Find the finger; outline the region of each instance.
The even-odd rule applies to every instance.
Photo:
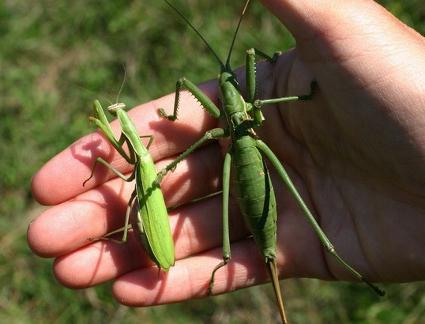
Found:
[[[138,286],[139,294],[151,289],[155,292],[154,283],[163,276],[149,258],[131,232],[127,244],[118,244],[110,241],[98,242],[61,257],[55,262],[54,271],[58,280],[67,287],[82,288],[102,283],[117,278],[125,283],[129,281]],[[201,288],[209,282],[212,270],[222,259],[222,225],[217,219],[221,211],[221,197],[215,197],[201,202],[182,207],[170,214],[170,220],[176,252],[176,265],[170,269],[169,274],[185,270],[188,276],[196,275],[199,270],[204,282],[197,281],[200,295],[183,295],[178,298],[198,297],[206,294]],[[301,215],[291,210],[278,220],[286,226],[280,226],[277,260],[280,275],[284,278],[299,276],[332,279],[325,265],[320,247],[307,222],[300,226]],[[263,282],[268,279],[264,276],[265,268],[261,254],[251,238],[246,239],[247,233],[242,218],[238,216],[237,207],[232,205],[230,230],[232,257],[230,265],[217,273],[215,293]],[[176,287],[185,283],[182,278],[176,281],[167,281],[167,285],[171,285],[170,294],[177,291]],[[148,305],[151,301],[145,301],[136,295],[133,301],[123,302],[135,305]],[[180,300],[171,295],[158,302],[164,303]],[[139,278],[137,283],[131,279],[133,275]],[[155,281],[151,281],[154,272],[156,274]],[[251,273],[250,278],[246,277],[247,271]],[[292,208],[291,201],[287,200],[288,205]],[[232,282],[235,277],[239,278],[237,282]],[[186,291],[185,293],[194,293],[194,291]]]
[[[347,24],[352,24],[353,27],[360,24],[364,26],[368,25],[364,19],[374,16],[378,17],[386,11],[378,4],[373,1],[341,1],[329,6],[329,2],[325,0],[314,1],[280,0],[262,0],[263,4],[284,23],[298,41],[313,40],[320,32],[320,37],[327,37],[326,33],[342,26],[338,24],[343,21]],[[360,11],[363,15],[355,17]],[[371,25],[376,28],[376,24]],[[350,29],[350,33],[354,32]],[[331,30],[326,29],[331,27]]]
[[[115,278],[131,271],[141,268],[153,266],[153,264],[142,247],[139,240],[134,237],[135,233],[129,232],[129,241],[125,244],[118,244],[112,241],[96,242],[57,259],[54,266],[54,271],[57,278],[62,284],[70,287],[79,288],[95,285]],[[182,207],[177,211],[170,213],[170,220],[175,244],[176,258],[178,260],[189,256],[221,245],[221,224],[217,218],[221,209],[219,196],[201,202]],[[232,232],[232,238],[238,239],[246,235],[246,230],[241,223],[241,219],[236,218]]]
[[[69,287],[80,288],[95,285],[121,276],[132,271],[152,266],[152,262],[141,247],[139,241],[134,239],[131,232],[129,242],[125,244],[117,244],[111,241],[95,243],[59,258],[54,267],[55,274],[60,282]],[[279,201],[279,206],[285,206],[285,212],[278,222],[278,265],[285,277],[292,276],[300,276],[330,278],[323,259],[323,254],[317,239],[306,220],[302,216],[297,205],[288,195],[284,195],[282,186],[277,186],[276,191],[279,197],[285,196],[284,201]],[[203,201],[181,207],[170,213],[170,220],[175,244],[176,258],[178,260],[219,247],[222,243],[221,203],[221,197],[217,196]],[[240,240],[247,236],[247,231],[239,214],[237,206],[230,204],[230,236],[232,242]],[[229,280],[225,274],[222,280]],[[253,255],[249,250],[244,252]],[[257,249],[256,254],[261,255]],[[234,249],[232,244],[232,255]],[[309,257],[304,256],[308,253]]]
[[[51,257],[63,255],[88,244],[90,239],[101,237],[110,232],[123,226],[125,213],[130,196],[135,187],[134,182],[127,183],[118,178],[109,181],[103,185],[78,196],[73,200],[53,207],[47,210],[35,220],[31,224],[28,231],[28,241],[30,246],[36,254],[46,257]],[[196,151],[177,166],[176,170],[164,179],[161,186],[168,207],[177,206],[219,190],[219,175],[221,171],[221,162],[222,158],[219,146],[215,143]],[[170,160],[164,160],[159,163],[159,167],[169,164]]]
[[[305,143],[317,164],[327,164],[330,156],[338,165],[342,161],[356,161],[345,163],[344,168],[351,169],[362,177],[371,177],[377,181],[385,184],[389,178],[400,184],[405,192],[419,192],[416,168],[410,165],[406,169],[401,161],[417,161],[421,164],[423,160],[417,158],[419,152],[423,152],[422,135],[425,124],[423,118],[417,118],[421,113],[423,102],[425,66],[425,44],[423,36],[405,25],[374,1],[338,1],[329,6],[327,1],[264,0],[262,1],[285,23],[297,39],[297,52],[300,59],[311,71],[319,85],[321,96],[312,96],[315,109],[299,110],[290,110],[282,119],[291,121],[289,131]],[[338,138],[343,140],[348,149],[335,149],[338,145]],[[387,166],[384,170],[378,161],[389,161]],[[316,134],[324,134],[319,139]],[[381,130],[377,137],[376,129]]]
[[[98,133],[92,133],[80,139],[46,163],[32,179],[32,191],[34,196],[40,203],[48,205],[60,203],[104,182],[114,176],[111,172],[107,172],[102,168],[96,168],[94,175],[94,181],[90,181],[86,187],[82,187],[83,181],[87,179],[97,157],[102,157],[123,173],[129,171],[130,167],[107,140]],[[183,92],[180,101],[179,119],[174,123],[159,117],[157,111],[161,106],[168,112],[172,112],[174,100],[174,93],[135,108],[128,113],[135,123],[139,134],[144,135],[154,135],[154,140],[149,150],[155,161],[163,159],[182,151],[205,133],[205,131],[215,126],[216,120],[206,114],[197,101],[188,92]],[[211,98],[216,99],[216,81],[206,83],[200,86]],[[120,127],[116,121],[111,124],[115,134],[119,137]]]
[[[139,241],[133,239],[131,232],[127,244],[117,244],[113,242],[98,242],[81,248],[58,259],[54,266],[55,274],[60,282],[69,287],[80,288],[95,285],[115,278],[138,269],[153,265],[141,247]],[[279,218],[278,236],[279,240],[278,244],[280,251],[278,255],[278,266],[284,269],[282,273],[285,277],[292,276],[317,276],[323,278],[331,278],[327,272],[320,246],[308,223],[302,216],[299,209],[291,198],[284,194],[285,190],[280,186],[276,186],[276,193],[279,198],[285,196],[284,201],[279,201],[279,206],[284,206],[285,212],[283,216]],[[215,197],[200,202],[181,207],[170,213],[170,221],[176,248],[176,256],[177,260],[220,246],[222,242],[221,207],[221,197]],[[247,232],[242,220],[238,215],[238,207],[231,205],[230,215],[232,214],[230,228],[232,241],[239,240],[247,236]],[[83,236],[80,241],[88,242]],[[306,253],[310,254],[309,258],[305,258]],[[45,246],[51,246],[55,243],[49,243]],[[223,277],[223,281],[230,278]],[[76,225],[77,229],[82,227]]]
[[[146,306],[178,302],[195,298],[208,296],[208,290],[213,270],[222,260],[221,249],[214,249],[195,256],[177,261],[174,267],[170,269],[168,273],[159,273],[155,267],[138,269],[120,277],[115,281],[113,288],[114,297],[121,303],[130,306]],[[270,280],[268,276],[264,260],[252,239],[245,239],[232,244],[232,257],[227,265],[217,271],[214,278],[213,294],[219,294],[254,285],[260,284]],[[285,278],[293,277],[296,272],[294,265],[284,254],[280,254],[277,261],[279,269],[283,269],[279,275]],[[322,277],[329,279],[329,275]]]
[[[176,302],[207,296],[208,292],[208,287],[213,269],[222,261],[220,249],[216,249],[187,259],[180,260],[166,273],[160,272],[154,267],[146,268],[131,272],[118,278],[114,284],[113,289],[114,296],[120,303],[131,306],[146,306]],[[233,257],[227,265],[216,272],[213,294],[218,294],[261,283],[267,280],[267,272],[261,257],[252,241],[245,240],[232,246]]]

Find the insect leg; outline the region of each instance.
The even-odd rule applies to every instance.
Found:
[[[217,119],[220,115],[220,111],[218,108],[211,100],[202,90],[189,80],[183,77],[177,81],[176,86],[174,106],[174,111],[172,115],[167,115],[164,109],[162,108],[159,109],[158,112],[161,116],[169,120],[174,121],[177,119],[178,110],[179,106],[180,92],[183,89],[187,89],[201,104],[204,109],[210,114]]]
[[[97,126],[107,138],[114,147],[123,157],[128,162],[132,164],[134,163],[134,158],[126,153],[122,147],[126,139],[125,135],[121,134],[120,138],[117,140],[113,134],[112,129],[108,120],[107,119],[103,109],[99,101],[95,99],[93,106],[95,117],[90,117],[90,120],[94,122]]]
[[[322,244],[331,255],[355,277],[365,283],[375,291],[378,295],[383,296],[385,293],[380,289],[371,283],[362,275],[352,267],[343,259],[339,255],[336,251],[335,248],[326,235],[307,206],[281,163],[276,156],[266,144],[260,140],[255,141],[259,150],[263,152],[273,165],[289,191],[303,212],[303,213],[315,232]]]
[[[152,135],[142,135],[138,137],[141,138],[149,138],[148,145],[147,143],[146,147],[148,150],[153,142],[154,138],[154,136]]]
[[[257,95],[256,80],[256,57],[258,56],[267,60],[272,63],[276,62],[276,61],[280,54],[280,52],[276,52],[272,57],[259,50],[255,48],[252,48],[246,51],[246,78],[247,98],[247,102],[251,105],[248,105],[248,111],[249,111],[254,123],[254,126],[259,127],[265,119],[261,110],[262,105],[269,103],[270,99],[264,100],[255,99]],[[276,102],[281,102],[290,101],[295,100],[300,100],[299,97],[289,97],[287,98],[283,98],[271,99],[272,100],[279,100]]]
[[[253,103],[255,99],[256,95],[256,56],[259,56],[263,58],[272,63],[276,62],[277,59],[281,52],[276,52],[272,57],[259,50],[255,48],[251,48],[246,51],[246,72],[247,102]]]
[[[136,191],[134,190],[129,200],[125,219],[125,225],[122,227],[108,233],[101,237],[97,238],[91,238],[88,240],[92,241],[105,240],[112,241],[116,243],[121,244],[127,242],[127,236],[128,232],[131,227],[129,223],[129,219],[132,207],[136,197]],[[123,236],[121,240],[113,239],[108,237],[114,234],[120,233],[123,232]]]
[[[227,130],[220,128],[215,128],[208,131],[197,141],[193,144],[185,151],[178,156],[173,162],[168,165],[158,173],[155,182],[158,186],[159,185],[164,176],[171,170],[174,170],[179,162],[180,162],[184,159],[199,147],[209,140],[214,139],[222,138],[223,137],[228,136]]]
[[[229,210],[229,201],[231,164],[232,157],[229,149],[225,156],[223,168],[223,205],[222,207],[223,209],[223,261],[218,264],[214,269],[211,275],[211,277],[208,290],[208,294],[212,294],[212,290],[214,285],[214,279],[216,271],[227,264],[231,257],[231,253],[229,233],[229,222],[228,218]]]
[[[310,85],[310,91],[308,94],[304,95],[290,96],[277,98],[265,99],[258,99],[253,102],[253,104],[254,108],[259,109],[263,106],[267,104],[287,103],[290,102],[298,101],[311,100],[313,96],[317,83],[313,81]]]
[[[83,182],[83,186],[93,177],[94,173],[94,171],[98,163],[99,163],[110,169],[110,170],[120,178],[125,181],[128,182],[132,181],[135,177],[135,168],[132,173],[129,177],[127,177],[124,175],[117,169],[102,158],[101,157],[97,157],[91,171],[91,175]]]
[[[134,190],[131,195],[130,200],[129,198],[128,205],[126,211],[124,229],[123,236],[121,242],[125,243],[127,240],[127,236],[129,228],[130,218],[130,216],[135,199],[137,196],[137,192],[138,191]]]

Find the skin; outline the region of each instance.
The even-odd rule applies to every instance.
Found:
[[[425,176],[425,39],[415,31],[404,25],[372,0],[343,0],[329,5],[329,1],[263,0],[263,4],[285,24],[298,41],[296,49],[282,55],[276,64],[262,63],[257,66],[261,98],[307,93],[311,79],[317,80],[318,88],[312,101],[264,107],[266,122],[258,133],[282,161],[313,213],[341,255],[371,281],[405,282],[425,279],[424,228],[425,195],[423,189]],[[28,241],[33,252],[41,256],[54,258],[54,275],[66,287],[83,288],[114,279],[113,294],[122,304],[143,306],[173,302],[205,296],[212,269],[221,259],[221,203],[220,196],[189,204],[192,199],[218,190],[221,175],[223,143],[212,142],[192,155],[161,183],[168,206],[188,203],[170,212],[176,248],[176,265],[167,273],[158,273],[132,236],[128,244],[120,245],[109,241],[89,242],[88,238],[98,237],[122,225],[126,204],[132,187],[101,168],[96,171],[95,178],[82,187],[96,156],[100,155],[124,172],[131,169],[100,134],[94,133],[81,139],[53,158],[34,176],[32,186],[34,197],[42,204],[51,205],[29,226]],[[304,277],[352,281],[352,277],[324,251],[313,232],[279,180],[271,169],[277,197],[278,211],[278,265],[281,278]],[[179,119],[173,124],[158,117],[156,110],[161,106],[171,113],[174,93],[134,108],[129,115],[137,122],[139,134],[152,134],[155,138],[151,152],[160,169],[209,129],[217,125],[217,121],[207,116],[190,96],[183,94]],[[262,260],[240,219],[237,208],[231,205],[232,261],[217,273],[214,293],[220,293],[267,281],[268,277]],[[216,82],[202,84],[202,88],[214,100],[217,95]],[[113,129],[119,134],[118,125]]]

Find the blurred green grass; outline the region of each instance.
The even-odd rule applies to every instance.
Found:
[[[245,289],[228,295],[171,305],[137,309],[121,306],[111,298],[109,284],[86,290],[71,290],[63,288],[55,281],[51,271],[51,261],[38,258],[29,251],[25,237],[27,224],[40,212],[40,206],[34,203],[29,189],[31,177],[40,166],[56,153],[92,129],[87,120],[92,100],[96,98],[113,102],[124,76],[123,65],[128,76],[120,99],[131,106],[173,91],[176,78],[184,74],[196,82],[215,77],[218,71],[215,63],[201,43],[161,1],[86,1],[42,0],[36,1],[0,1],[0,188],[0,322],[18,323],[69,322],[90,323],[94,322],[131,323],[138,321],[146,323],[255,323],[261,318],[264,323],[273,323],[277,320],[272,292],[268,286]],[[425,316],[425,285],[417,283],[385,286],[389,296],[379,300],[363,286],[310,280],[290,280],[283,282],[291,319],[296,323],[416,323]],[[175,2],[202,31],[221,56],[225,55],[240,8],[240,2],[183,0]],[[234,51],[233,65],[243,64],[245,49],[255,46],[269,52],[290,47],[294,42],[277,21],[258,4],[253,3],[244,23]],[[396,15],[421,33],[425,34],[425,3],[421,0],[387,0],[381,2]],[[257,33],[248,33],[247,26],[255,26]],[[197,56],[195,65],[187,52]]]

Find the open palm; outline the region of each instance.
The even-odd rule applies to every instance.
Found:
[[[344,1],[325,11],[326,1],[300,5],[300,1],[270,1],[263,0],[288,27],[297,39],[297,48],[281,56],[275,64],[263,62],[258,67],[259,97],[266,98],[307,93],[313,79],[318,85],[312,101],[264,107],[266,121],[258,133],[284,164],[304,199],[340,254],[366,277],[378,281],[410,281],[424,279],[425,262],[423,253],[425,223],[423,185],[425,181],[424,109],[425,41],[421,36],[403,25],[372,1]],[[191,200],[219,190],[224,142],[212,142],[194,153],[161,183],[168,206],[179,206],[170,212],[177,257],[176,265],[167,273],[159,272],[133,237],[128,244],[120,245],[110,241],[89,241],[122,226],[127,200],[135,185],[124,183],[102,168],[97,169],[94,179],[83,188],[82,183],[89,175],[94,160],[99,154],[125,173],[131,169],[100,134],[95,133],[82,138],[50,161],[38,172],[33,181],[34,196],[42,203],[54,206],[47,210],[31,224],[28,234],[30,247],[39,255],[57,258],[53,268],[57,277],[67,287],[86,287],[115,279],[114,294],[120,302],[130,305],[147,305],[177,301],[205,295],[212,270],[221,259],[221,198],[217,195],[197,202]],[[310,277],[353,281],[353,277],[325,252],[300,210],[271,168],[278,204],[278,263],[281,277]],[[141,134],[152,134],[155,139],[150,150],[160,169],[208,130],[218,125],[218,121],[208,116],[189,94],[182,96],[179,120],[174,123],[161,119],[156,112],[160,106],[171,112],[174,94],[134,108],[130,113]],[[232,261],[216,275],[215,293],[222,292],[266,281],[267,275],[262,259],[242,222],[237,207],[231,204]],[[211,98],[217,99],[216,82],[207,82],[202,87]],[[114,124],[116,134],[120,132],[118,125]]]

